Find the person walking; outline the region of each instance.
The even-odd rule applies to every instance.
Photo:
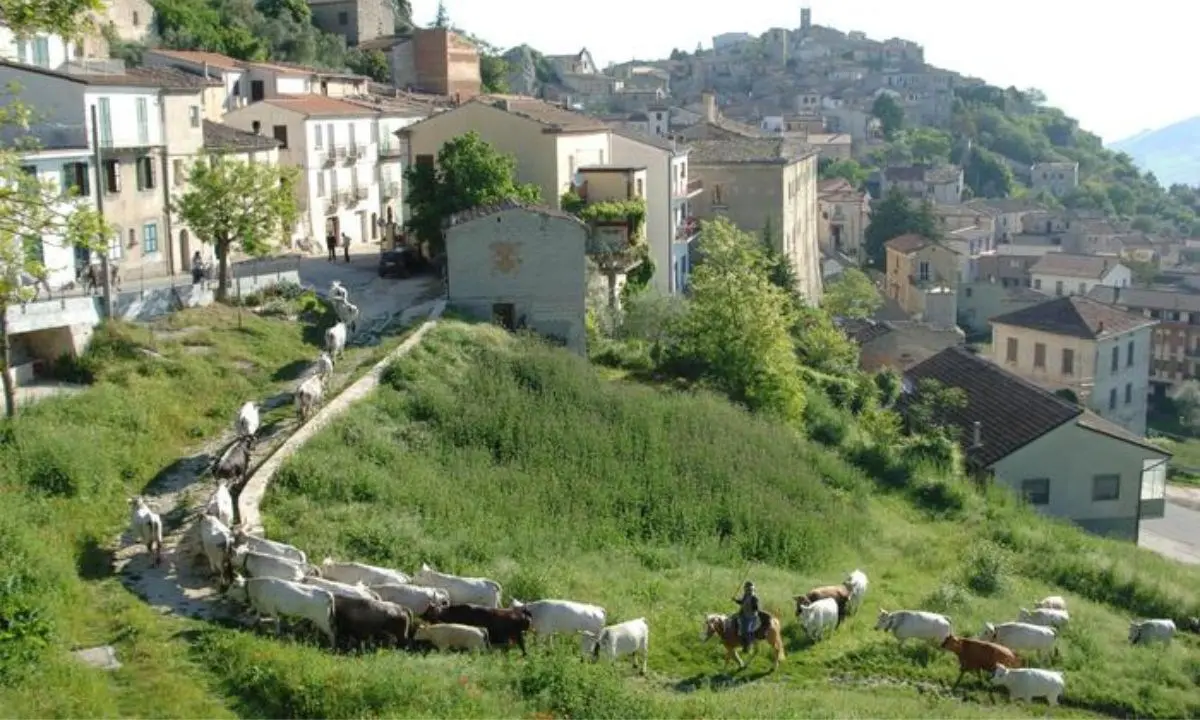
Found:
[[[350,264],[350,252],[349,254],[351,240],[349,235],[343,231],[342,236],[342,248],[345,262]]]
[[[201,283],[204,277],[204,270],[202,257],[200,251],[198,250],[192,255],[191,266],[191,271],[194,285],[197,285]]]
[[[328,256],[328,260],[331,262],[336,262],[336,252],[337,238],[333,231],[331,230],[327,232],[326,241]]]

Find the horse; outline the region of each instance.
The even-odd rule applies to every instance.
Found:
[[[747,666],[738,653],[741,643],[736,617],[724,614],[708,614],[705,620],[703,642],[715,635],[720,637],[725,648],[725,668],[731,658],[737,661],[740,670]],[[780,621],[768,613],[760,610],[757,626],[753,634],[753,643],[766,640],[774,652],[772,670],[776,670],[785,656],[782,638]]]

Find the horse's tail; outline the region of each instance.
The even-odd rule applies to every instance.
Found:
[[[786,658],[786,654],[782,637],[781,623],[777,617],[772,617],[768,633],[769,641],[775,653],[777,663],[781,662]]]

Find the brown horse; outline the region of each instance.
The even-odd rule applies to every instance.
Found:
[[[736,617],[723,614],[708,614],[705,619],[704,642],[715,635],[720,637],[725,648],[725,668],[731,658],[737,661],[740,670],[746,667],[738,652],[741,645]],[[774,654],[772,670],[776,670],[785,656],[779,620],[768,613],[759,611],[759,624],[754,632],[753,642],[766,641],[772,647]]]

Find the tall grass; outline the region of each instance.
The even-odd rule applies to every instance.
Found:
[[[1200,588],[1200,576],[1150,554],[1043,519],[1001,496],[981,496],[962,481],[922,465],[910,466],[895,492],[794,431],[747,414],[708,394],[670,392],[622,382],[604,382],[582,360],[497,330],[450,322],[428,335],[416,351],[390,368],[380,392],[317,437],[281,469],[264,507],[269,535],[298,544],[318,558],[328,555],[412,569],[424,561],[446,571],[494,577],[512,598],[565,597],[604,604],[611,622],[645,616],[651,625],[651,678],[636,680],[627,669],[580,666],[569,646],[538,652],[526,663],[499,654],[469,659],[381,655],[347,660],[329,657],[317,648],[216,631],[202,660],[246,712],[265,715],[332,716],[380,714],[629,716],[862,715],[875,717],[1043,714],[1043,709],[960,703],[947,690],[957,671],[952,657],[931,650],[899,650],[892,639],[871,630],[875,610],[940,606],[950,612],[960,632],[973,635],[984,622],[1014,619],[1018,608],[1045,594],[1065,592],[1072,606],[1072,626],[1062,643],[1071,706],[1054,712],[1168,717],[1200,714],[1195,638],[1185,638],[1166,651],[1128,647],[1127,616],[1148,609],[1184,613]],[[791,655],[778,676],[750,674],[737,693],[726,693],[717,651],[698,642],[699,619],[707,612],[733,608],[728,598],[748,574],[759,586],[767,606],[785,620]],[[866,606],[829,640],[811,647],[794,628],[790,595],[840,578],[857,566],[873,579]],[[1101,592],[1095,580],[1065,580],[1055,568],[1097,572],[1129,560],[1131,593]],[[848,445],[867,446],[853,423],[839,432]],[[297,705],[316,686],[330,688],[309,706]],[[851,421],[824,407],[826,426]],[[419,678],[431,692],[414,695],[408,681]],[[968,701],[986,699],[982,688],[966,688]],[[269,676],[269,696],[251,679]]]

